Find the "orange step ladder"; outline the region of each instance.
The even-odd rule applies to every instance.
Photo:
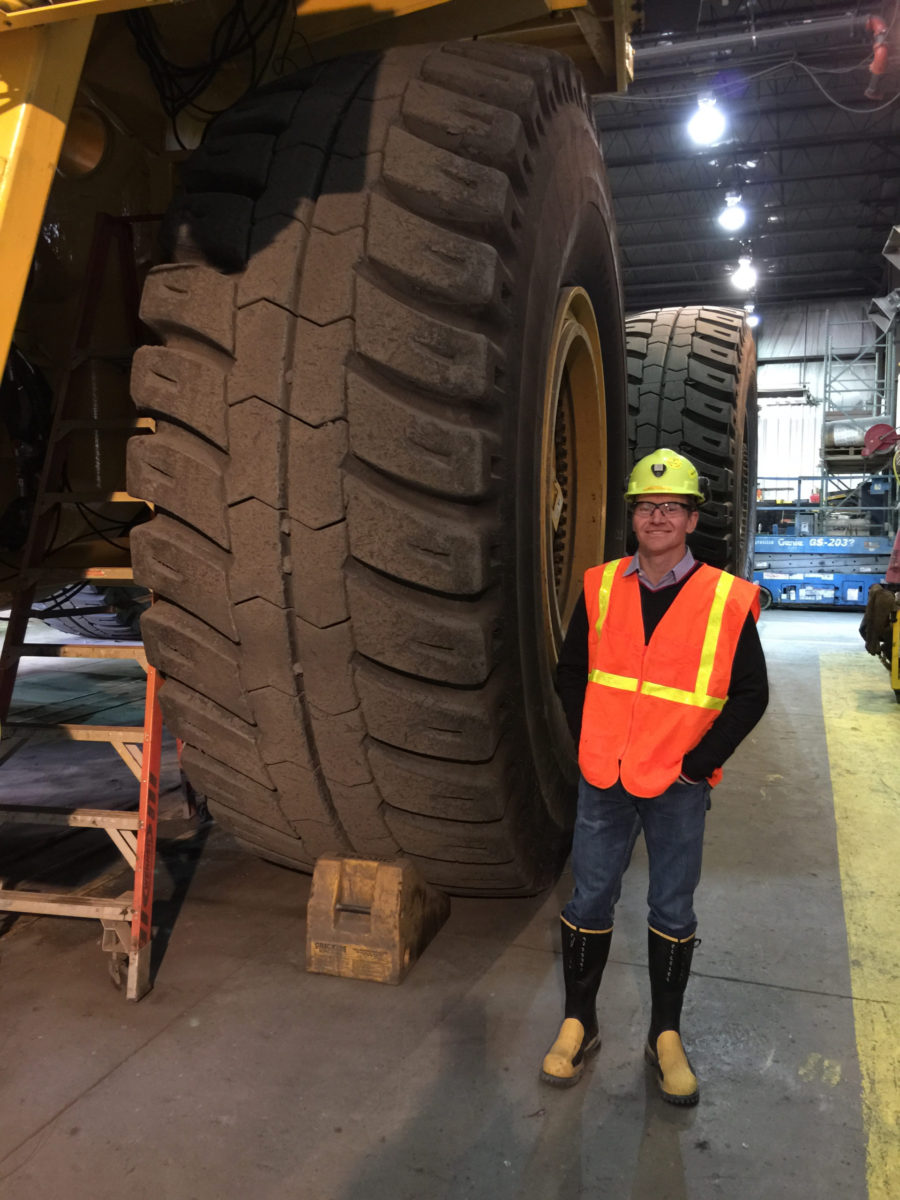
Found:
[[[0,767],[31,739],[56,735],[83,742],[109,741],[140,783],[138,811],[129,811],[1,803],[0,822],[58,825],[105,830],[134,873],[133,889],[120,896],[103,898],[74,894],[7,888],[0,883],[0,911],[97,919],[103,924],[102,948],[111,954],[110,969],[115,982],[122,983],[122,966],[127,963],[124,982],[127,999],[138,1001],[150,988],[150,962],[155,859],[159,811],[159,787],[162,741],[162,717],[158,699],[160,681],[156,669],[148,665],[142,647],[83,644],[24,644],[9,648],[9,629],[3,651],[18,658],[30,656],[133,658],[148,672],[143,725],[125,726],[79,724],[42,725],[4,722],[0,744]]]
[[[132,505],[143,503],[122,491],[79,491],[68,486],[66,470],[71,433],[152,428],[153,422],[145,418],[84,420],[71,410],[70,383],[76,367],[92,358],[107,358],[111,352],[93,343],[100,294],[112,262],[117,258],[130,342],[112,356],[128,360],[141,339],[138,305],[139,293],[132,234],[132,223],[156,217],[119,218],[100,213],[97,218],[66,366],[57,383],[45,457],[34,497],[28,535],[21,554],[8,624],[0,653],[0,778],[4,762],[31,740],[60,736],[79,742],[109,742],[140,783],[137,811],[0,803],[0,825],[13,822],[105,830],[135,875],[132,891],[108,898],[5,887],[0,880],[0,911],[100,919],[103,926],[102,948],[109,952],[112,977],[121,985],[123,964],[127,998],[138,1001],[149,989],[154,870],[158,822],[162,727],[158,695],[161,680],[139,644],[91,643],[31,643],[26,641],[29,617],[49,614],[33,611],[35,594],[80,581],[125,584],[134,582],[126,536],[78,537],[58,548],[53,545],[61,508],[91,504]],[[71,658],[132,659],[146,672],[144,725],[124,726],[81,724],[40,725],[7,722],[20,660],[32,656]]]

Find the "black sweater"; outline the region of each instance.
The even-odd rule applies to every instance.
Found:
[[[682,768],[685,775],[694,781],[706,778],[726,761],[763,715],[768,703],[768,687],[766,665],[753,614],[748,614],[735,651],[727,701],[717,718],[699,743],[684,756]],[[572,616],[557,665],[556,685],[576,746],[580,737],[583,707],[588,678],[588,623],[585,599],[582,591]],[[649,642],[652,633],[691,573],[678,583],[655,591],[640,585],[645,644]]]

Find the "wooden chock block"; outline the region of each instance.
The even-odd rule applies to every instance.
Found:
[[[316,862],[307,912],[306,966],[310,972],[399,984],[449,916],[450,898],[427,883],[409,860],[378,861],[346,857],[323,857]]]

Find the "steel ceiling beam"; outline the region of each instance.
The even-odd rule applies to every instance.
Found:
[[[900,178],[900,164],[898,167],[879,172],[873,169],[826,172],[818,172],[814,174],[781,175],[759,180],[751,180],[742,184],[742,190],[770,188],[832,182],[836,180],[868,179],[882,182]],[[690,195],[698,192],[717,191],[716,187],[700,183],[673,187],[661,187],[649,195],[658,194],[664,204],[672,195]],[[648,197],[648,188],[640,187],[633,192],[619,191],[616,197],[616,203],[623,203]]]
[[[647,44],[639,36],[633,40],[636,73],[643,68],[699,54],[720,54],[724,52],[745,49],[752,51],[785,41],[796,47],[816,43],[830,36],[865,35],[865,16],[860,17],[853,14],[843,14],[831,17],[821,17],[771,25],[759,23],[752,29],[746,29],[747,21],[741,22],[744,28],[725,31],[710,36],[689,38]]]
[[[805,74],[776,80],[749,80],[757,86],[750,102],[741,97],[722,97],[735,121],[754,116],[761,119],[802,114],[873,118],[882,120],[882,114],[895,115],[895,109],[886,109],[876,113],[877,103],[865,106],[860,83],[868,81],[862,64],[859,78],[854,77],[853,87],[830,80],[828,86],[834,98],[829,100]],[[650,100],[637,102],[623,98],[597,96],[593,98],[594,116],[601,133],[648,129],[678,127],[695,106],[697,91],[692,91],[677,99],[660,98],[657,105],[650,104]],[[653,97],[636,83],[628,94],[633,97]],[[860,106],[851,113],[846,113],[837,105],[846,104],[854,108],[854,102]]]
[[[721,158],[723,150],[733,159],[742,160],[786,153],[797,153],[810,149],[850,145],[858,146],[860,142],[860,130],[849,129],[839,134],[818,132],[812,124],[804,137],[781,139],[776,142],[774,150],[772,139],[745,140],[738,133],[730,144],[715,147],[714,153]],[[639,155],[616,157],[616,135],[603,134],[604,156],[608,170],[624,167],[656,167],[681,162],[687,157],[684,151],[679,152],[676,148],[660,151],[643,148]],[[877,148],[882,152],[900,156],[897,145],[900,134],[900,120],[895,128],[885,129],[865,139],[866,144]],[[697,159],[711,152],[707,150],[694,153]]]
[[[808,215],[815,211],[824,210],[828,215],[824,220],[837,222],[838,227],[856,223],[861,226],[880,224],[886,226],[892,223],[891,218],[897,203],[895,199],[869,196],[851,199],[837,204],[825,200],[793,205],[772,205],[759,210],[760,217],[813,219]],[[616,226],[658,225],[661,229],[669,225],[683,227],[689,221],[694,224],[698,216],[696,212],[689,216],[673,215],[670,211],[660,214],[638,216],[624,210],[616,215]],[[718,205],[711,204],[704,213],[699,214],[699,219],[710,221],[715,219],[715,209]],[[845,222],[839,222],[835,212],[849,210]],[[668,236],[677,236],[678,230]],[[715,198],[718,203],[719,196],[717,191]],[[720,237],[729,236],[723,232]]]
[[[692,227],[688,229],[686,221],[681,223],[685,237],[677,239],[687,245],[726,244],[738,243],[742,240],[752,240],[754,247],[760,243],[774,243],[780,239],[810,236],[828,237],[832,233],[846,233],[848,229],[855,229],[858,234],[864,235],[875,245],[879,245],[883,238],[883,232],[873,230],[868,224],[858,223],[853,219],[828,223],[781,225],[777,228],[748,227],[748,233],[742,230],[740,235],[727,233],[718,228],[714,218],[705,218],[704,223],[710,226],[710,232],[697,231],[696,223],[691,223]],[[620,236],[619,244],[622,249],[666,247],[672,244],[672,236],[649,237],[644,234],[637,234],[632,240]]]
[[[818,270],[815,264],[821,261],[828,268],[833,265],[838,270],[856,270],[860,255],[856,248],[830,249],[824,248],[816,251],[799,251],[793,255],[753,255],[754,265],[759,272],[760,278],[764,277],[767,268],[772,268],[776,263],[788,264],[797,263],[798,267],[808,268],[791,273],[802,275]],[[708,268],[732,266],[736,264],[738,255],[733,253],[719,256],[710,256],[700,261],[691,258],[673,262],[661,260],[643,264],[624,264],[623,269],[624,273],[633,277],[640,273],[653,272],[661,275],[670,272],[696,271]],[[829,269],[825,269],[824,274],[835,273]]]
[[[865,296],[871,294],[871,283],[862,282],[854,275],[846,272],[832,277],[808,277],[810,284],[782,281],[757,288],[752,296],[737,292],[724,280],[682,280],[674,283],[664,282],[643,285],[626,292],[626,310],[635,311],[645,308],[698,302],[738,307],[752,300],[758,308],[766,303],[784,300],[802,302],[833,297]]]
[[[827,279],[837,277],[862,278],[869,273],[843,263],[834,269],[823,269],[811,260],[810,256],[803,256],[807,261],[795,265],[794,269],[780,271],[759,269],[757,291],[766,285],[783,284],[789,281]],[[681,277],[696,282],[716,278],[728,281],[730,273],[724,271],[725,267],[734,264],[706,261],[677,264],[679,268],[687,268],[687,273]],[[659,278],[653,283],[642,283],[636,286],[643,290],[658,284],[671,284],[672,280],[666,277],[667,268],[660,266],[655,273]],[[763,264],[755,263],[759,268]]]
[[[797,173],[792,167],[807,164],[813,169],[829,164],[839,155],[841,162],[873,162],[877,165],[885,159],[900,164],[900,127],[891,139],[859,138],[849,139],[840,145],[831,142],[824,136],[821,141],[811,139],[801,145],[784,147],[777,143],[755,149],[739,147],[725,155],[717,152],[713,156],[694,154],[673,155],[658,159],[651,157],[639,161],[606,159],[607,171],[654,174],[662,181],[671,176],[695,176],[703,186],[708,186],[711,179],[743,170],[751,179],[755,173],[762,175],[776,163],[783,173]]]

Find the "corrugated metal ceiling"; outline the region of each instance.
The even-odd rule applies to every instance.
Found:
[[[894,1],[858,6],[775,0],[701,0],[697,3],[646,0],[645,32],[635,35],[635,80],[626,98],[597,98],[594,107],[605,150],[617,216],[628,309],[635,310],[678,303],[736,303],[748,299],[731,286],[730,277],[740,255],[750,255],[760,276],[753,299],[762,310],[766,303],[883,295],[891,283],[881,251],[892,225],[900,216],[900,6]],[[712,91],[729,114],[729,129],[716,147],[699,148],[690,141],[685,128],[699,92]],[[866,28],[866,16],[879,15],[888,27],[888,71],[879,80],[880,98],[867,100],[874,40]],[[715,220],[727,190],[739,190],[749,214],[746,227],[736,236],[723,232]]]

